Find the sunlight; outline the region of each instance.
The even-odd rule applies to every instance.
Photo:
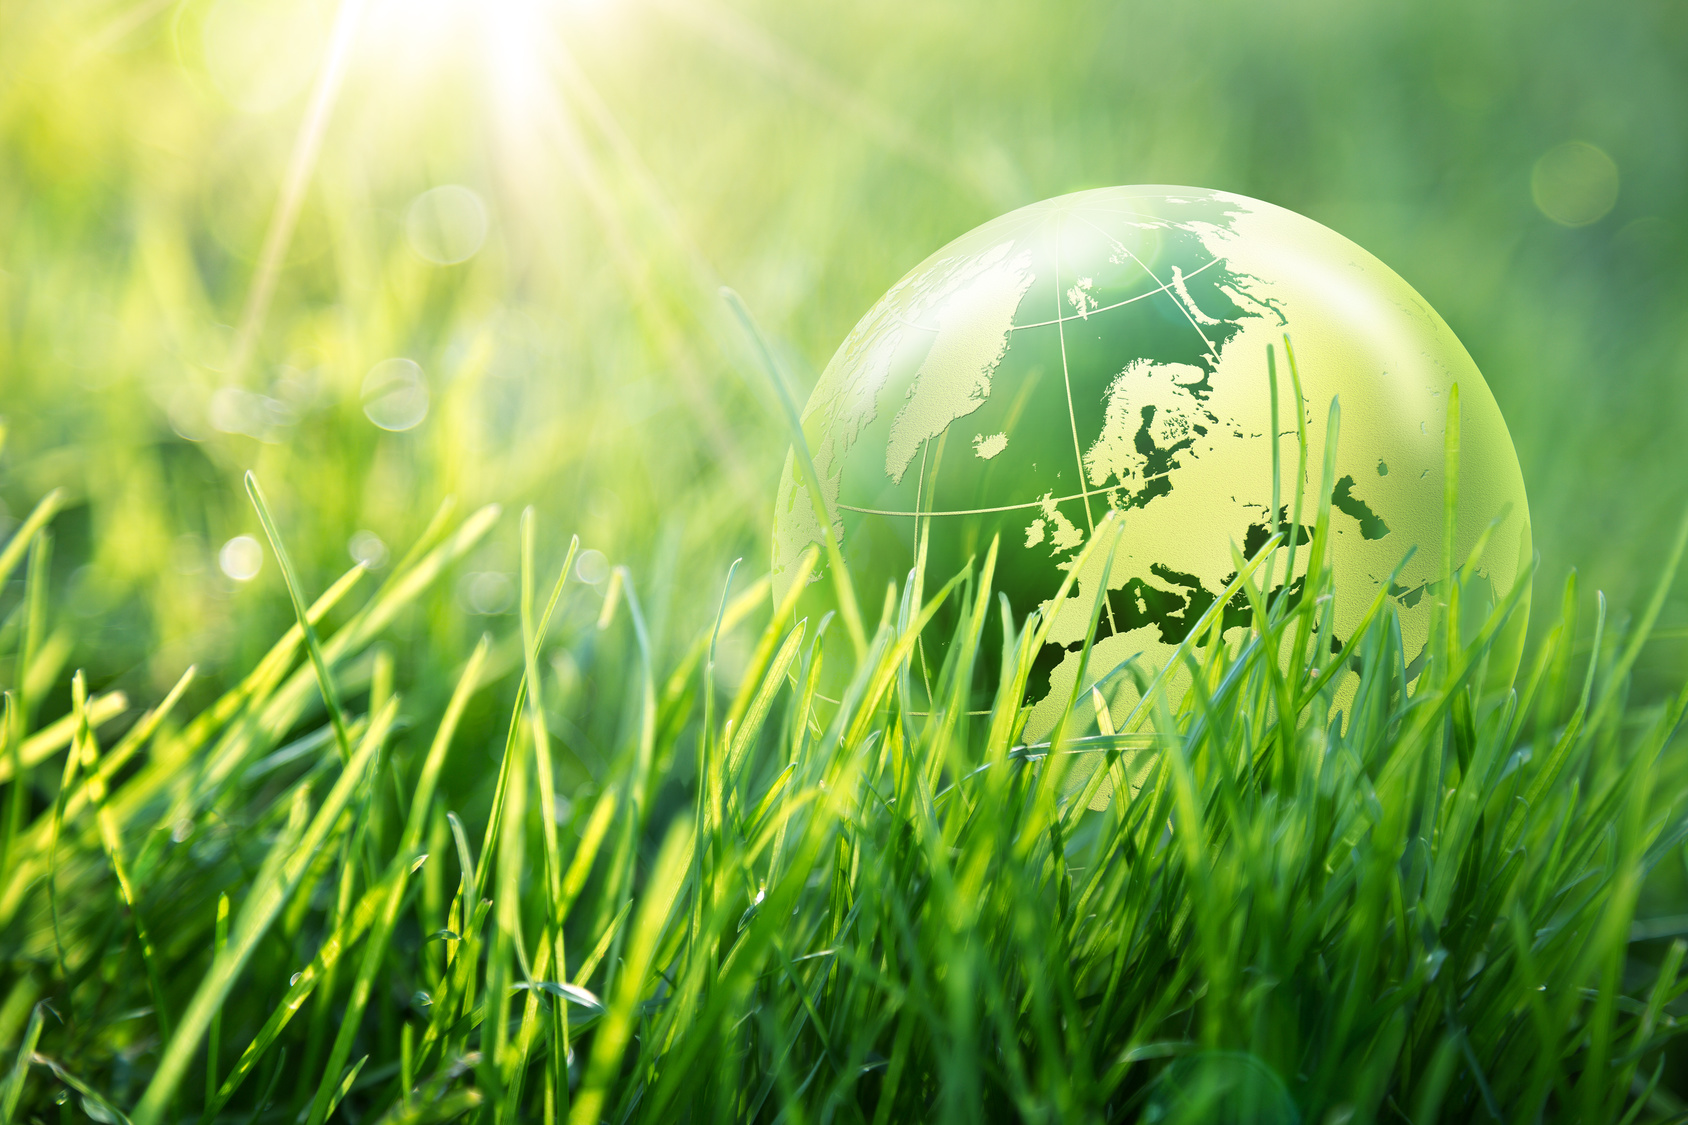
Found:
[[[539,43],[555,31],[557,20],[571,16],[600,16],[616,6],[615,0],[375,0],[370,12],[365,51],[392,61],[431,67],[446,65],[475,40],[488,76],[493,78],[512,68],[533,67]]]

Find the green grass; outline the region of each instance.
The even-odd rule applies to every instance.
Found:
[[[1680,709],[1684,602],[1650,579],[1669,560],[1684,465],[1680,190],[1687,24],[1661,4],[1542,11],[1516,5],[1379,8],[870,0],[831,11],[756,0],[369,4],[338,87],[326,59],[337,4],[255,0],[21,0],[0,5],[0,806],[0,1118],[282,1122],[448,1119],[1123,1120],[1457,1120],[1581,1120],[1671,1120],[1688,1094],[1675,935],[1688,933]],[[1129,181],[1211,184],[1288,205],[1356,239],[1411,281],[1469,345],[1506,413],[1530,489],[1541,564],[1530,654],[1515,685],[1484,650],[1488,613],[1449,605],[1437,660],[1408,691],[1387,606],[1357,646],[1362,675],[1265,660],[1266,651],[1326,652],[1312,602],[1257,607],[1278,642],[1192,649],[1202,689],[1110,735],[1082,696],[1054,754],[1015,737],[1013,674],[1038,624],[1002,616],[979,558],[934,618],[963,631],[936,707],[902,662],[931,597],[855,590],[857,613],[825,625],[776,612],[760,574],[787,410],[743,371],[778,363],[800,391],[878,294],[936,247],[997,213],[1063,191]],[[1584,228],[1557,227],[1531,200],[1536,159],[1569,138],[1603,147],[1621,172],[1613,213]],[[484,249],[457,265],[429,261],[406,226],[412,202],[443,183],[473,188],[490,217]],[[359,401],[366,372],[399,355],[421,364],[432,406],[413,431],[378,430]],[[847,708],[806,711],[817,662],[859,669]],[[243,108],[234,88],[273,65],[298,72],[292,94]],[[266,544],[255,578],[226,577],[217,549],[240,534]],[[262,31],[251,75],[219,53],[218,23]],[[772,340],[747,349],[721,283],[742,291]],[[531,18],[513,53],[484,55],[496,14]],[[384,540],[392,558],[343,574],[353,533]],[[1130,796],[1088,812],[1079,776]],[[306,131],[319,73],[326,128]],[[462,16],[429,39],[425,8]],[[961,686],[998,709],[963,715]]]
[[[1654,598],[1626,636],[1597,611],[1593,658],[1576,659],[1577,584],[1516,682],[1490,666],[1528,587],[1471,620],[1476,565],[1445,558],[1429,662],[1410,684],[1391,602],[1381,595],[1339,659],[1329,654],[1328,500],[1319,505],[1305,597],[1264,598],[1263,566],[1291,549],[1269,541],[1214,606],[1245,600],[1254,624],[1227,643],[1212,608],[1185,644],[1193,688],[1171,700],[1135,665],[1080,675],[1085,685],[1134,674],[1146,702],[1122,729],[1078,690],[1050,745],[1016,741],[1042,624],[992,596],[993,551],[921,603],[922,579],[887,593],[860,660],[834,623],[793,620],[795,600],[770,608],[767,581],[727,581],[714,622],[670,666],[656,666],[635,574],[618,567],[601,591],[572,580],[578,543],[562,553],[547,597],[533,512],[520,519],[520,635],[482,638],[444,691],[404,693],[385,634],[501,517],[440,518],[375,591],[357,568],[311,603],[255,479],[250,497],[283,571],[298,621],[234,688],[187,715],[191,677],[142,714],[75,681],[69,717],[31,732],[27,669],[8,701],[1,935],[10,954],[0,1036],[18,1045],[0,1099],[6,1120],[201,1121],[981,1121],[1663,1121],[1683,1118],[1665,1071],[1682,1009],[1684,944],[1633,941],[1636,901],[1655,866],[1684,854],[1688,773],[1668,750],[1688,703],[1688,687],[1657,707],[1629,707],[1625,687],[1688,540],[1685,522]],[[31,653],[42,631],[51,497],[0,562],[28,570],[14,643]],[[563,637],[581,652],[599,635],[632,641],[606,659],[591,715],[540,660]],[[558,788],[557,715],[607,733],[595,783]],[[930,695],[915,692],[914,640],[946,601],[960,621]],[[855,667],[841,704],[816,706],[822,661]],[[970,709],[987,645],[1002,673],[987,716]],[[750,642],[735,685],[717,667],[733,637]],[[1087,550],[1108,550],[1121,525],[1110,516]]]

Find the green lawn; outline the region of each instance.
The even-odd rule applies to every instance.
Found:
[[[237,685],[194,715],[181,705],[193,675],[112,738],[126,703],[73,678],[71,714],[31,734],[29,688],[8,700],[6,859],[0,910],[14,977],[0,1013],[22,1040],[0,1107],[29,1121],[58,1101],[99,1120],[449,1120],[1115,1120],[1186,1121],[1679,1120],[1665,1075],[1688,942],[1637,949],[1634,908],[1652,869],[1683,854],[1688,773],[1666,750],[1688,705],[1688,687],[1660,707],[1625,709],[1625,685],[1688,540],[1686,521],[1656,596],[1628,637],[1598,616],[1586,672],[1573,667],[1577,589],[1516,685],[1490,671],[1490,651],[1524,598],[1525,583],[1483,620],[1461,619],[1475,571],[1444,561],[1429,663],[1410,682],[1392,602],[1381,592],[1340,659],[1330,659],[1329,500],[1318,507],[1306,594],[1262,595],[1260,565],[1291,547],[1270,539],[1196,625],[1183,649],[1195,686],[1174,702],[1136,667],[1081,672],[1078,683],[1136,674],[1146,704],[1117,732],[1099,695],[1078,694],[1048,744],[1016,742],[1043,623],[992,599],[995,548],[928,598],[892,589],[863,651],[769,599],[766,579],[724,588],[715,622],[673,667],[655,664],[637,579],[616,567],[601,597],[580,588],[578,542],[542,573],[534,513],[520,517],[519,627],[484,636],[445,688],[400,681],[386,632],[501,519],[496,509],[440,519],[375,590],[356,567],[323,594],[302,590],[257,480],[246,485],[300,619]],[[560,636],[590,649],[601,636],[633,641],[602,660],[595,708],[539,662]],[[27,564],[21,628],[25,657],[42,643],[49,535],[18,536],[2,565]],[[559,788],[551,707],[592,722],[601,753],[592,782]],[[929,695],[911,672],[919,632],[948,599],[960,621]],[[759,632],[734,690],[717,676],[721,644]],[[836,707],[815,699],[823,660],[856,668]],[[982,650],[1002,669],[989,713],[971,711]],[[1217,611],[1240,597],[1253,609],[1251,630],[1227,644]],[[1106,550],[1121,525],[1110,515],[1086,551]],[[1079,790],[1065,781],[1084,760],[1101,762]],[[1351,677],[1346,717],[1331,705]]]
[[[1682,717],[1688,606],[1672,585],[1687,466],[1680,185],[1688,170],[1688,22],[1666,2],[1596,7],[886,3],[820,9],[743,0],[21,0],[0,4],[0,963],[0,1120],[349,1120],[1182,1121],[1681,1120],[1688,1052],[1673,1044],[1688,910]],[[1475,620],[1446,580],[1434,660],[1409,684],[1387,606],[1328,668],[1316,599],[1251,604],[1255,631],[1225,648],[1192,631],[1197,688],[1110,732],[1082,696],[1053,746],[1023,746],[1015,721],[1039,625],[992,600],[987,558],[907,592],[858,590],[867,642],[774,605],[765,578],[773,490],[789,438],[766,371],[719,292],[742,292],[797,398],[877,295],[937,246],[1003,210],[1083,186],[1204,183],[1305,212],[1374,251],[1424,294],[1468,344],[1513,428],[1540,552],[1529,646],[1515,685],[1485,667],[1500,620]],[[1617,194],[1591,222],[1566,210],[1554,156],[1569,141],[1602,150]],[[935,689],[907,673],[910,644],[937,597],[959,630]],[[809,707],[821,660],[856,670],[844,705]],[[1067,774],[1100,759],[1115,799],[1095,812]]]

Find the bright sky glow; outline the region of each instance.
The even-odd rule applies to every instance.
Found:
[[[365,40],[365,53],[372,51],[384,56],[409,56],[411,61],[435,65],[473,49],[478,51],[487,78],[532,66],[543,54],[550,37],[556,34],[558,22],[572,16],[599,16],[616,7],[615,0],[373,0]]]

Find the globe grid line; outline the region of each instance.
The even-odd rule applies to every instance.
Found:
[[[1052,319],[1021,324],[1011,324],[1008,329],[1010,333],[1018,331],[1051,326],[1074,320],[1084,320],[1127,305],[1151,298],[1163,292],[1172,295],[1172,288],[1157,283],[1157,287],[1131,297],[1092,309],[1083,314],[1064,315],[1057,306],[1057,316]],[[904,327],[923,332],[936,333],[941,330],[939,326],[922,324],[897,314],[893,314],[894,321]],[[1216,255],[1206,263],[1183,275],[1186,282],[1225,259]]]
[[[921,464],[917,478],[914,516],[915,520],[915,535],[917,543],[920,533],[920,515],[922,510],[925,479],[931,438],[929,436],[921,442]]]
[[[1070,425],[1081,487],[1086,483],[1081,444],[1077,434],[1063,324],[1071,320],[1083,320],[1165,293],[1202,341],[1210,358],[1218,359],[1213,344],[1175,294],[1170,284],[1165,282],[1134,253],[1107,232],[1081,215],[1077,218],[1128,255],[1155,287],[1126,299],[1079,314],[1065,315],[1061,305],[1061,245],[1060,222],[1067,212],[1058,212],[1054,279],[1056,316],[1052,319],[1008,326],[1008,332],[1052,326],[1057,327]],[[974,509],[924,509],[923,500],[929,438],[923,439],[921,471],[917,477],[915,508],[911,511],[880,509],[837,503],[837,509],[860,514],[914,519],[916,542],[920,534],[920,517],[979,515],[1036,508],[1083,499],[1089,532],[1094,535],[1094,516],[1088,502],[1090,497],[1110,495],[1115,489],[1089,489],[1057,497],[1045,497],[1021,503]],[[1205,263],[1183,276],[1187,280],[1226,260],[1216,254]],[[936,333],[940,327],[923,325],[898,315],[895,320],[907,328]],[[1107,213],[1155,218],[1142,212],[1102,209]]]
[[[1068,355],[1064,330],[1065,318],[1061,302],[1063,295],[1061,274],[1063,261],[1062,246],[1063,225],[1068,213],[1065,209],[1057,212],[1053,279],[1058,333],[1067,406],[1074,448],[1077,477],[1082,491],[1086,488],[1087,482],[1081,446],[1077,432],[1070,378]],[[1095,522],[1087,490],[1083,502],[1089,538],[1095,539]],[[1103,598],[1110,634],[1118,633],[1110,598]],[[1102,585],[1106,586],[1107,576],[1104,576]],[[1158,279],[1149,274],[1150,278],[1158,283]]]
[[[1121,208],[1113,208],[1086,203],[1082,205],[1086,211],[1103,214],[1127,216],[1148,219],[1158,225],[1165,225],[1176,221],[1165,216],[1153,213]],[[1137,199],[1172,199],[1173,197],[1163,196],[1141,195],[1126,197]],[[1182,203],[1188,200],[1177,200]]]
[[[1455,374],[1476,379],[1467,356],[1404,282],[1311,220],[1242,197],[1167,187],[1128,199],[1108,188],[1030,206],[954,240],[898,281],[841,348],[809,407],[834,449],[833,510],[849,524],[850,559],[879,582],[904,583],[916,558],[928,573],[953,573],[998,536],[1005,561],[1000,578],[1019,612],[1030,612],[1073,568],[1073,552],[1105,528],[1090,500],[1131,515],[1128,558],[1084,578],[1104,604],[1085,596],[1062,612],[1037,657],[1026,699],[1042,731],[1074,685],[1081,639],[1093,635],[1110,658],[1131,650],[1164,655],[1187,639],[1194,616],[1214,608],[1238,543],[1282,520],[1276,454],[1315,416],[1269,427],[1252,391],[1256,329],[1295,325],[1327,360],[1362,346],[1391,374],[1397,360],[1408,369],[1398,385],[1363,382],[1368,441],[1390,451],[1388,482],[1352,491],[1364,511],[1341,510],[1363,523],[1393,507],[1405,520],[1395,529],[1433,538],[1442,525],[1440,496],[1425,500],[1423,481],[1442,463],[1425,444],[1433,401]],[[1337,559],[1378,583],[1377,549],[1343,520],[1330,539]],[[1262,431],[1270,431],[1271,495],[1235,479],[1231,461],[1254,463]],[[1304,264],[1328,262],[1358,268],[1338,301]],[[808,528],[794,509],[776,512],[776,562]],[[1357,339],[1354,321],[1376,313],[1401,339]],[[1054,308],[1038,317],[1030,272],[1054,282]],[[1319,388],[1361,378],[1340,364],[1312,380]],[[933,683],[928,637],[918,640],[922,685]],[[929,380],[918,417],[895,409]],[[916,485],[896,477],[887,443],[896,442],[896,464],[918,470]],[[1060,478],[1069,448],[1080,478],[1068,489]],[[1059,349],[1063,398],[1052,399],[1055,350]],[[1500,464],[1495,487],[1518,488]],[[962,443],[945,467],[949,431]],[[1164,293],[1179,315],[1149,299]],[[1069,435],[1059,436],[1064,403]]]
[[[1090,310],[1086,313],[1069,315],[1059,314],[1055,319],[1031,323],[1010,325],[1009,332],[1055,325],[1074,320],[1086,320],[1091,317],[1140,301],[1151,298],[1163,292],[1171,294],[1171,290],[1164,284],[1158,287],[1126,299]],[[1187,274],[1183,275],[1186,280],[1195,276],[1223,260],[1216,256],[1208,262]],[[925,326],[910,325],[919,328]],[[1151,280],[1155,280],[1151,273]]]
[[[1081,215],[1077,215],[1078,220],[1089,226],[1105,239],[1116,244],[1142,268],[1148,276],[1160,286],[1159,292],[1167,292],[1181,313],[1203,341],[1210,358],[1217,363],[1219,356],[1211,341],[1183,303],[1133,251],[1100,227],[1086,219]],[[1059,252],[1060,238],[1058,227],[1057,240],[1057,285],[1060,259]],[[1214,255],[1213,261],[1220,260],[1218,255]]]
[[[1063,324],[1070,320],[1084,320],[1162,294],[1167,295],[1202,340],[1208,355],[1217,358],[1213,345],[1167,283],[1162,281],[1140,258],[1102,228],[1078,215],[1079,220],[1125,252],[1155,286],[1145,292],[1080,314],[1066,315],[1061,305],[1061,246],[1060,223],[1066,214],[1064,210],[1055,216],[1057,224],[1056,257],[1054,276],[1056,317],[1048,320],[1009,325],[1008,332],[1052,326],[1057,327],[1069,418],[1080,485],[1086,484],[1081,443],[1077,434]],[[1114,489],[1088,489],[1058,497],[1045,497],[1021,503],[983,508],[948,510],[923,508],[923,502],[929,437],[922,442],[922,466],[918,476],[914,511],[905,511],[870,508],[840,503],[835,507],[858,514],[915,519],[916,542],[921,532],[920,517],[976,515],[1040,508],[1047,504],[1060,504],[1083,499],[1090,534],[1094,534],[1094,516],[1088,501],[1091,496],[1110,494]],[[918,331],[937,333],[939,326],[924,325],[899,315],[894,318],[901,325]],[[1225,260],[1216,254],[1203,264],[1183,276],[1186,281]],[[1105,209],[1106,213],[1156,218],[1141,212]]]
[[[1059,504],[1098,495],[1106,495],[1116,490],[1103,488],[1087,490],[1083,492],[1056,497],[1052,496],[1026,502],[993,507],[970,509],[889,510],[860,507],[840,503],[835,506],[841,510],[862,514],[895,517],[918,517],[978,515],[1017,510],[1039,508],[1048,503]]]
[[[1080,214],[1075,217],[1103,238],[1117,246],[1138,265],[1157,286],[1156,292],[1166,293],[1203,342],[1207,355],[1217,365],[1219,356],[1211,341],[1181,300],[1138,255],[1103,229]],[[1055,267],[1057,298],[1056,308],[1058,320],[1057,325],[1060,336],[1064,379],[1067,372],[1067,355],[1064,334],[1064,318],[1060,303],[1061,238],[1062,230],[1058,218],[1056,236]],[[1067,390],[1069,417],[1072,427],[1081,488],[1087,484],[1082,457],[1079,448],[1069,380]],[[1117,635],[1119,631],[1115,622],[1112,599],[1104,594],[1103,601],[1111,634]],[[1090,492],[1086,490],[1084,505],[1091,536],[1095,533],[1093,515],[1089,505]],[[1111,575],[1103,575],[1101,581],[1105,592]],[[1220,260],[1216,253],[1202,269]]]
[[[922,440],[921,453],[921,465],[917,479],[914,520],[914,536],[916,557],[919,557],[921,540],[923,533],[921,515],[927,468],[927,462],[932,438],[929,436]],[[933,696],[929,667],[924,648],[924,635],[916,639],[922,675],[929,699]],[[940,439],[939,461],[941,461],[942,441],[948,430],[947,425]],[[929,530],[929,513],[926,526]],[[937,469],[935,465],[933,471],[935,476]]]

